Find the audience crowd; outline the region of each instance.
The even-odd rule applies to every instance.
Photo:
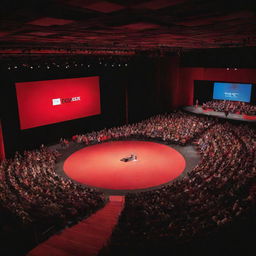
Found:
[[[72,139],[78,143],[82,143],[89,144],[103,142],[101,141],[112,139],[118,139],[134,137],[141,138],[145,138],[160,139],[164,141],[170,141],[177,144],[184,145],[191,141],[191,139],[200,134],[214,123],[212,119],[204,117],[190,115],[186,113],[182,112],[176,112],[171,114],[160,115],[154,116],[148,119],[138,123],[107,129],[103,129],[103,130],[82,135],[75,135]]]
[[[13,159],[3,161],[0,166],[0,204],[11,212],[15,218],[25,224],[44,220],[48,220],[53,223],[62,223],[64,224],[68,221],[76,219],[80,217],[88,215],[104,205],[105,200],[103,194],[97,192],[92,189],[76,184],[70,180],[60,176],[55,173],[55,164],[59,154],[57,151],[52,151],[43,146],[39,150],[31,151],[27,151],[22,154],[16,153]]]
[[[175,181],[170,185],[151,191],[129,194],[126,197],[126,201],[125,208],[120,218],[119,223],[113,234],[110,247],[113,251],[118,248],[128,249],[133,246],[138,247],[156,244],[160,241],[188,241],[194,238],[198,238],[218,230],[222,227],[232,223],[249,210],[255,203],[255,189],[253,194],[250,189],[256,180],[256,130],[246,125],[238,125],[227,123],[219,123],[215,120],[215,124],[194,140],[193,143],[198,149],[201,155],[201,162],[190,172],[186,176]]]
[[[118,224],[112,236],[110,248],[127,248],[132,245],[140,245],[154,243],[161,240],[172,241],[195,238],[212,232],[232,222],[244,214],[255,202],[255,195],[250,189],[256,180],[256,131],[248,125],[235,124],[217,120],[209,117],[192,115],[182,112],[175,112],[170,114],[158,115],[138,123],[126,125],[80,135],[73,136],[73,141],[87,145],[98,143],[108,140],[114,140],[134,137],[144,139],[156,139],[169,143],[184,145],[191,143],[197,148],[201,155],[201,159],[195,168],[182,177],[176,180],[170,185],[161,187],[152,191],[131,193],[126,196],[126,203]],[[105,199],[103,194],[92,189],[76,184],[70,180],[56,174],[55,165],[60,153],[43,146],[38,150],[26,151],[22,154],[16,153],[13,159],[3,161],[0,166],[0,204],[25,224],[45,219],[49,219],[63,222],[90,214],[104,205]],[[69,142],[62,139],[61,142],[64,148],[69,146]]]
[[[248,103],[244,102],[237,101],[217,100],[214,100],[203,103],[202,108],[206,110],[207,109],[211,109],[215,111],[221,112],[232,113],[241,114],[252,115],[256,115],[256,105],[252,105]]]

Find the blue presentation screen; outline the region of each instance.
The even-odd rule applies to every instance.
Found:
[[[213,99],[224,100],[237,101],[250,102],[251,95],[251,91],[252,85],[250,84],[232,83],[214,82]]]

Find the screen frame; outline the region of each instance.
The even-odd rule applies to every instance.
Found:
[[[225,82],[227,81],[223,82],[213,81],[213,86],[212,99],[215,100],[222,100],[242,102],[250,103],[252,98],[253,86],[253,84],[251,83],[234,82]],[[217,84],[224,84],[228,85],[230,84],[245,85],[250,86],[250,94],[248,100],[249,101],[241,100],[235,100],[222,98],[220,99],[221,98],[216,98],[214,97],[216,90]]]
[[[242,81],[244,82],[236,81],[229,81],[217,80],[213,80],[205,79],[207,80],[201,79],[194,79],[193,82],[193,104],[195,105],[198,100],[199,105],[201,105],[207,101],[213,100],[213,86],[214,82],[227,83],[233,83],[246,84],[250,84],[252,85],[251,92],[251,98],[249,104],[256,105],[256,83],[251,81]]]
[[[76,120],[93,117],[94,116],[98,116],[102,114],[102,104],[101,99],[102,101],[101,88],[101,80],[100,75],[96,74],[88,76],[63,77],[61,78],[47,79],[30,79],[19,81],[15,81],[14,83],[14,87],[16,98],[17,113],[19,124],[19,129],[22,131],[33,129],[37,129],[41,127],[49,126],[53,126],[61,123],[65,123],[70,122]],[[51,122],[38,125],[34,125],[30,127],[26,127],[22,126],[21,120],[20,109],[20,105],[17,90],[17,86],[19,86],[24,83],[24,87],[26,83],[30,84],[30,85],[35,82],[35,83],[48,82],[53,83],[56,81],[67,80],[71,80],[88,79],[86,78],[91,79],[93,78],[97,79],[97,86],[96,90],[98,91],[98,99],[99,109],[97,113],[95,114],[91,114],[79,117],[65,119],[65,120]]]

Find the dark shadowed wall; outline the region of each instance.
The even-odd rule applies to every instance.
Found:
[[[0,123],[0,163],[5,157],[5,153],[4,144],[2,131],[1,120]]]

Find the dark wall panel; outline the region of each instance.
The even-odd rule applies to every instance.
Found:
[[[162,112],[170,111],[171,109],[176,108],[180,106],[180,102],[183,95],[180,94],[180,90],[179,75],[180,69],[179,65],[180,65],[178,56],[174,56],[172,57],[164,57],[157,59],[155,64],[156,82],[156,87],[158,98],[158,103],[161,108]]]
[[[3,138],[2,129],[1,120],[0,122],[0,163],[4,158],[5,160],[5,151]]]
[[[201,105],[206,102],[212,100],[213,92],[213,84],[211,81],[207,81],[195,80],[194,83],[194,99],[193,104],[196,104],[196,100],[198,100],[199,105]]]
[[[128,121],[131,123],[139,121],[148,117],[157,112],[158,105],[156,103],[155,84],[154,67],[154,62],[147,59],[138,59],[132,63],[130,72],[129,77],[125,78],[128,80],[123,79],[127,87],[128,109]]]

